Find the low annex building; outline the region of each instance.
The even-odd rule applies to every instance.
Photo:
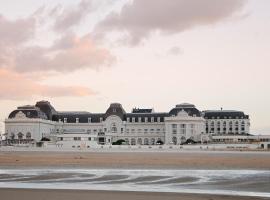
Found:
[[[239,111],[199,111],[194,105],[185,103],[177,105],[168,112],[156,112],[152,109],[143,109],[135,108],[129,114],[124,110],[121,104],[117,103],[112,103],[105,113],[75,112],[62,112],[56,111],[52,105],[46,101],[41,101],[32,106],[22,106],[13,111],[5,121],[5,129],[7,138],[9,143],[23,143],[38,142],[42,140],[50,140],[55,142],[59,145],[74,147],[87,147],[95,145],[109,145],[122,140],[126,144],[133,145],[182,144],[188,141],[200,142],[204,136],[228,134],[240,134],[245,135],[249,134],[249,116]]]

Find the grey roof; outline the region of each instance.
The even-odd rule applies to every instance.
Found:
[[[32,106],[21,106],[23,107],[19,107],[15,110],[10,113],[8,118],[10,119],[11,118],[15,118],[18,113],[21,112],[28,118],[35,118],[46,119],[46,120],[48,119],[46,114],[39,109],[38,107]]]
[[[169,113],[170,116],[174,115],[175,117],[178,113],[179,112],[183,110],[188,113],[189,116],[194,116],[194,115],[198,117],[202,116],[201,115],[201,112],[192,104],[185,103],[183,104],[179,104],[175,106],[176,107],[172,109]]]
[[[204,117],[204,118],[209,119],[218,119],[216,118],[223,119],[230,119],[228,118],[235,119],[249,119],[249,115],[247,115],[243,112],[242,111],[230,110],[207,110],[202,112]]]
[[[152,113],[153,111],[153,109],[143,109],[137,108],[133,108],[132,111],[132,113]]]
[[[125,122],[129,117],[131,121],[133,117],[137,123],[141,117],[141,122],[145,122],[145,117],[150,122],[153,118],[155,123],[160,120],[160,122],[164,122],[164,118],[171,116],[176,116],[179,112],[183,110],[188,113],[189,116],[195,116],[199,117],[202,116],[206,118],[233,118],[244,118],[248,120],[249,116],[240,111],[226,110],[208,110],[201,112],[192,104],[186,103],[177,105],[172,109],[168,112],[153,112],[153,109],[133,109],[132,113],[126,113],[121,104],[119,103],[112,103],[109,107],[105,113],[92,113],[84,111],[70,111],[60,112],[56,111],[52,105],[47,101],[41,101],[37,102],[35,106],[22,106],[10,113],[9,118],[14,118],[17,113],[21,110],[28,118],[39,118],[46,119],[54,121],[62,121],[66,118],[68,123],[76,123],[76,118],[79,118],[79,123],[88,123],[91,117],[91,122],[96,123],[100,122],[100,119],[104,120],[111,115],[115,115],[120,117]]]

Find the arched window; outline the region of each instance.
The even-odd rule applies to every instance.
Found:
[[[131,145],[136,145],[136,139],[132,138],[131,141]]]
[[[149,141],[148,138],[145,138],[144,141],[144,145],[149,145]]]
[[[22,140],[23,138],[23,134],[20,132],[19,131],[18,135],[17,135],[19,140]]]
[[[26,135],[26,139],[31,139],[31,133],[29,131]]]
[[[181,143],[187,142],[186,141],[186,139],[183,135],[181,138]]]
[[[172,139],[173,144],[176,145],[177,143],[177,139],[178,138],[174,137]]]
[[[151,141],[151,145],[155,145],[155,138],[152,138]]]
[[[137,143],[137,144],[142,145],[142,138],[138,138]]]

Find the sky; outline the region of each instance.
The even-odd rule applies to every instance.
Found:
[[[0,6],[0,121],[4,121],[11,111],[22,105],[33,105],[36,101],[47,100],[59,111],[78,111],[105,112],[111,102],[120,102],[128,113],[133,107],[152,108],[156,111],[167,112],[177,104],[185,102],[194,103],[199,110],[227,109],[243,111],[251,117],[251,134],[270,134],[269,106],[270,98],[270,0],[206,0],[202,1],[194,0],[42,0],[2,0]]]

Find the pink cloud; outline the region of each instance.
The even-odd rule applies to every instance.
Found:
[[[90,88],[78,86],[70,86],[65,87],[61,86],[54,86],[44,85],[27,78],[23,75],[15,72],[4,69],[0,69],[0,91],[1,89],[0,98],[2,100],[9,100],[30,99],[35,96],[48,97],[52,97],[75,96],[84,96],[95,95],[96,93],[92,90]]]
[[[246,2],[246,0],[193,0],[133,0],[133,2],[124,6],[119,14],[117,13],[113,13],[109,15],[97,26],[96,31],[98,35],[108,31],[123,31],[129,33],[129,42],[132,44],[137,44],[149,36],[152,32],[157,31],[168,34],[181,32],[192,28],[198,26],[215,24],[231,16],[241,10],[241,9]]]
[[[12,61],[13,65],[11,66],[14,70],[22,72],[38,72],[42,71],[46,72],[50,71],[57,72],[69,72],[85,68],[99,69],[102,66],[109,66],[115,61],[115,57],[111,54],[109,50],[97,46],[90,36],[88,35],[82,37],[78,37],[75,35],[64,35],[61,39],[57,41],[51,47],[45,48],[47,47],[32,46],[23,48],[17,51],[13,58],[14,60]]]
[[[1,15],[0,16],[0,47],[6,46],[9,45],[16,45],[24,43],[34,36],[36,22],[35,24],[35,19],[31,17],[23,19],[12,20],[8,20],[8,19]]]

